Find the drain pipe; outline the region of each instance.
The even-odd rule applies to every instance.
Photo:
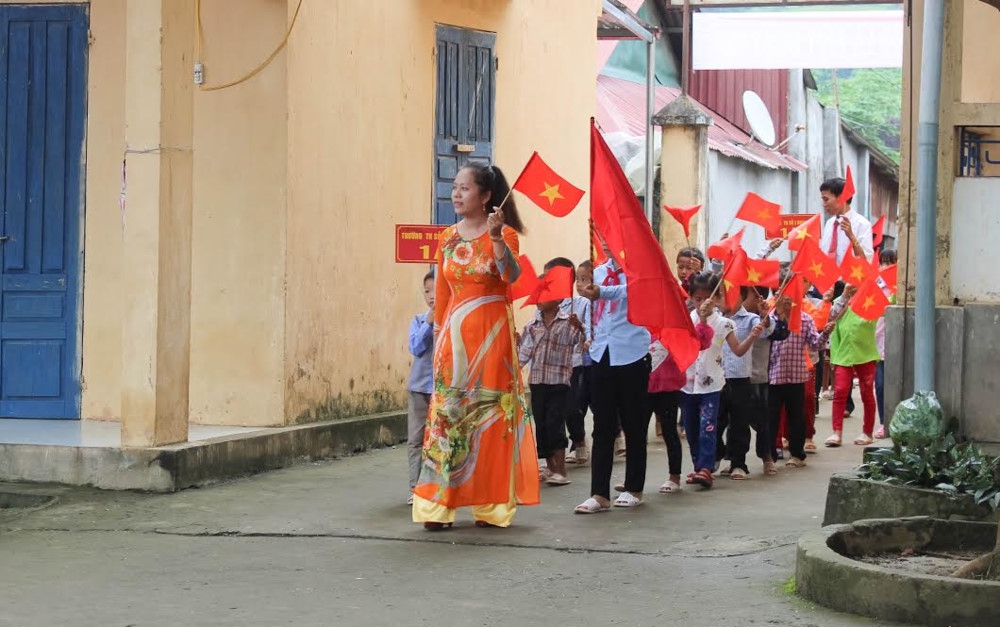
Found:
[[[935,349],[936,217],[940,96],[945,0],[926,0],[924,6],[923,37],[919,99],[917,175],[916,256],[915,339],[914,364],[914,391],[933,391],[935,387]]]

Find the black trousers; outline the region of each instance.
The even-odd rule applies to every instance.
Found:
[[[626,465],[625,490],[634,493],[642,493],[644,486],[647,463],[647,436],[650,414],[648,399],[648,385],[651,363],[648,355],[633,363],[611,367],[609,357],[610,351],[606,351],[601,361],[593,366],[592,410],[594,415],[591,494],[610,499],[610,484],[613,465],[614,445],[619,423],[625,436],[627,452]]]
[[[732,468],[740,468],[749,473],[746,463],[746,456],[749,449],[751,436],[750,432],[751,386],[749,378],[727,379],[720,398],[719,425],[719,431],[724,420],[728,426],[726,435],[727,449],[726,453]]]
[[[678,417],[681,392],[676,390],[669,392],[660,392],[648,394],[652,412],[661,426],[662,435],[667,451],[669,475],[679,475],[681,471],[683,453],[680,437],[678,431]]]
[[[535,423],[537,451],[539,459],[545,459],[551,456],[556,450],[564,449],[569,445],[566,436],[566,415],[571,406],[570,385],[531,384],[531,405]]]
[[[804,446],[805,440],[805,423],[804,408],[805,382],[795,384],[771,385],[768,391],[771,435],[778,433],[782,406],[785,410],[787,433],[789,444],[789,451],[792,456],[801,459],[805,458]]]
[[[573,369],[571,380],[571,399],[572,407],[566,418],[566,424],[570,439],[574,446],[582,445],[586,442],[585,425],[585,417],[587,412],[591,407],[592,366],[578,366]]]
[[[769,458],[773,461],[776,452],[774,445],[775,437],[770,425],[769,390],[769,384],[763,383],[750,385],[750,425],[756,432],[756,442],[755,449],[757,457],[762,460]]]

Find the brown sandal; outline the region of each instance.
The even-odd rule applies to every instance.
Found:
[[[430,531],[441,531],[452,528],[453,523],[429,522],[424,522],[423,525],[425,530]]]

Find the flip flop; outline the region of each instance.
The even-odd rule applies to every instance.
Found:
[[[632,508],[637,507],[642,504],[643,500],[629,492],[622,492],[619,496],[613,503],[613,507],[628,508]]]
[[[746,480],[748,477],[747,472],[740,468],[734,468],[730,474],[730,480]]]
[[[593,514],[610,511],[610,507],[602,505],[599,501],[591,497],[574,508],[574,514]]]
[[[778,474],[777,465],[773,462],[763,462],[763,470],[765,475],[769,475],[773,476]]]
[[[839,435],[833,434],[824,441],[824,445],[831,448],[840,447],[842,444],[842,439]]]
[[[668,480],[659,488],[659,494],[671,494],[678,493],[683,491],[680,485],[672,481]]]
[[[874,443],[874,439],[870,436],[866,434],[862,434],[862,435],[855,439],[854,442],[855,445],[865,446],[870,445]]]

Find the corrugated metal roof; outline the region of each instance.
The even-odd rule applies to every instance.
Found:
[[[779,141],[784,138],[788,128],[788,97],[789,91],[788,70],[699,70],[691,73],[689,94],[699,102],[706,103],[734,125],[747,132],[751,131],[743,110],[743,94],[745,90],[752,90],[758,94],[768,108]]]
[[[646,131],[645,118],[645,85],[600,74],[597,78],[597,97],[596,120],[605,133],[620,131],[643,137]],[[708,131],[708,147],[729,157],[739,158],[769,169],[784,169],[801,172],[808,168],[805,164],[787,155],[772,151],[758,141],[750,141],[749,135],[712,110],[702,105],[705,110],[713,119],[713,124]],[[655,91],[655,103],[657,112],[681,94],[679,88],[656,86]]]

